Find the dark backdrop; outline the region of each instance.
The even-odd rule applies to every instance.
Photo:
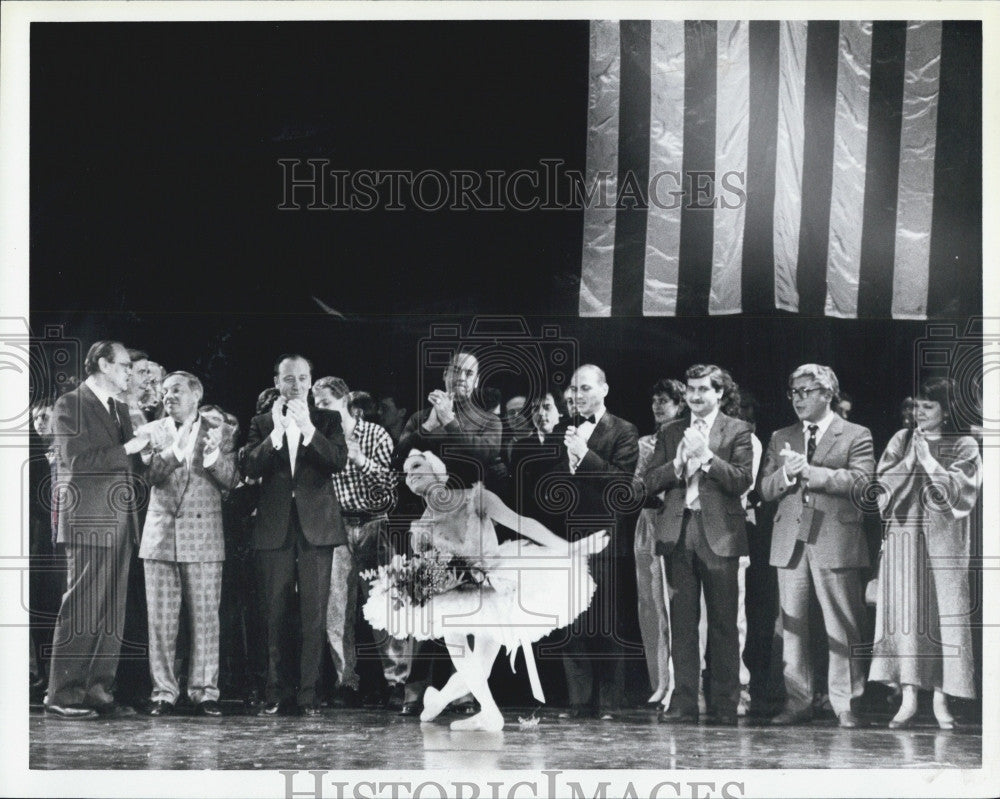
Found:
[[[466,330],[476,316],[519,315],[533,332],[554,323],[581,357],[606,368],[611,386],[608,407],[650,431],[649,387],[660,376],[680,377],[690,362],[713,361],[725,366],[760,399],[761,437],[792,418],[783,394],[788,371],[805,360],[829,363],[855,398],[855,419],[871,426],[881,444],[896,427],[898,400],[912,391],[924,323],[799,317],[778,312],[766,317],[581,319],[577,317],[582,211],[283,211],[281,158],[325,158],[341,169],[537,170],[541,159],[561,159],[568,169],[585,169],[588,49],[587,22],[494,22],[33,24],[31,35],[31,319],[34,331],[55,323],[85,348],[94,338],[113,337],[144,350],[167,367],[189,369],[206,378],[207,396],[247,420],[257,392],[271,381],[271,361],[282,351],[299,350],[315,359],[316,375],[336,373],[358,388],[395,393],[412,411],[428,384],[440,382],[421,362],[419,343],[434,323],[455,321]],[[508,394],[523,388],[524,376],[502,367],[488,378]],[[981,275],[962,275],[976,299]],[[345,315],[341,318],[322,312],[313,297]],[[960,334],[968,320],[954,319]]]

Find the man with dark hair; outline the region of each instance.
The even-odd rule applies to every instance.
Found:
[[[281,392],[269,411],[253,418],[242,460],[245,477],[262,479],[252,543],[262,581],[268,633],[268,672],[265,714],[320,714],[317,690],[320,677],[327,603],[334,546],[346,544],[346,535],[331,477],[346,466],[348,450],[338,412],[308,408],[307,397],[312,384],[311,363],[303,356],[292,354],[279,357],[275,367],[275,387]],[[301,622],[301,645],[293,648],[295,615]]]
[[[446,464],[451,482],[467,486],[486,479],[491,465],[499,459],[501,443],[501,423],[498,416],[475,405],[472,398],[479,384],[479,360],[470,352],[459,350],[451,358],[444,372],[444,388],[431,391],[428,396],[429,407],[412,415],[404,428],[394,453],[394,462],[401,465],[411,449],[430,450]],[[431,676],[432,661],[445,654],[444,648],[432,641],[419,644],[406,686],[406,697],[400,715],[417,716],[420,712],[420,702]],[[472,710],[473,700],[470,694],[454,702]]]
[[[174,667],[181,608],[186,605],[191,645],[186,691],[198,715],[221,716],[218,681],[219,675],[220,606],[224,550],[222,500],[238,479],[230,430],[225,424],[211,423],[209,415],[198,412],[203,389],[200,379],[188,372],[180,371],[169,374],[164,382],[166,418],[149,424],[152,450],[146,478],[151,487],[149,511],[145,521],[139,555],[143,560],[148,613],[150,668],[153,684],[149,714],[157,718],[171,713],[181,692]]]
[[[608,412],[604,402],[610,390],[604,371],[594,364],[585,364],[573,373],[570,389],[576,414],[565,433],[565,459],[561,466],[578,495],[578,501],[559,532],[570,541],[575,541],[601,529],[607,529],[612,541],[602,553],[590,556],[590,566],[597,588],[590,608],[574,621],[562,653],[571,707],[566,716],[579,717],[596,714],[603,720],[613,720],[624,703],[624,616],[619,594],[634,568],[621,509],[614,506],[611,498],[621,493],[615,486],[630,487],[638,457],[638,433],[634,425]]]
[[[860,724],[851,709],[852,699],[863,694],[864,676],[860,663],[851,655],[861,642],[861,621],[864,611],[860,571],[869,564],[861,510],[854,497],[862,497],[875,469],[872,438],[869,429],[845,421],[830,408],[840,392],[834,371],[825,365],[804,364],[790,374],[788,395],[800,422],[773,433],[767,452],[760,489],[763,500],[777,504],[773,526],[770,565],[776,567],[783,624],[784,673],[787,702],[785,709],[772,720],[772,724],[784,725],[808,722],[813,714],[813,677],[809,647],[809,601],[813,588],[819,601],[829,643],[828,691],[830,703],[842,727],[853,728]]]
[[[672,635],[672,654],[676,683],[669,711],[660,711],[659,722],[697,722],[701,659],[698,626],[703,585],[708,617],[708,645],[711,652],[710,722],[735,727],[740,694],[738,616],[739,589],[739,558],[749,552],[741,496],[752,485],[751,425],[720,412],[720,402],[733,388],[729,374],[715,365],[697,364],[686,371],[686,400],[691,417],[677,420],[660,429],[651,462],[643,480],[648,497],[665,492],[655,520],[654,535],[666,560],[666,571],[670,587],[670,615]]]
[[[347,410],[357,419],[370,423],[379,424],[379,413],[378,408],[373,396],[369,392],[358,390],[349,392],[347,399]]]
[[[378,421],[390,435],[394,443],[398,441],[405,425],[407,418],[407,409],[398,407],[395,396],[388,394],[382,396],[379,402],[379,417]]]
[[[368,582],[359,580],[359,573],[389,561],[388,511],[395,505],[395,479],[390,469],[392,442],[387,432],[379,425],[355,416],[349,411],[352,394],[343,379],[324,376],[313,385],[312,391],[316,407],[339,412],[348,450],[348,463],[344,470],[333,476],[333,485],[340,503],[347,536],[347,545],[334,550],[326,629],[334,664],[338,673],[338,704],[350,707],[361,704],[355,633],[358,616],[358,594],[360,589],[363,603],[368,593]],[[410,668],[412,642],[394,639],[380,630],[377,641],[384,676],[394,703],[402,706],[404,684]]]
[[[127,406],[115,397],[127,390],[132,361],[122,343],[111,341],[100,341],[91,346],[85,360],[86,382],[58,399],[53,415],[60,488],[58,495],[58,542],[66,546],[68,561],[68,585],[61,604],[53,644],[46,712],[64,719],[81,719],[129,714],[135,711],[116,704],[112,693],[122,640],[130,558],[138,537],[138,510],[142,497],[135,497],[135,472],[141,469],[140,451],[148,445],[148,437],[141,433],[134,436]],[[110,597],[108,602],[94,602],[96,597]]]

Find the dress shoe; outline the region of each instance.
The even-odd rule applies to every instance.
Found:
[[[301,714],[307,717],[319,717],[322,713],[321,706],[313,704],[314,705],[307,705],[301,706],[300,710]]]
[[[399,716],[406,717],[419,717],[421,710],[420,703],[415,701],[405,701],[402,705],[398,713]]]
[[[838,723],[841,728],[850,729],[858,728],[860,725],[859,719],[849,710],[838,713]]]
[[[164,700],[158,700],[153,702],[148,706],[147,715],[154,717],[161,717],[171,715],[174,710],[174,704]]]
[[[121,718],[135,716],[136,712],[134,708],[129,705],[123,705],[116,702],[109,702],[96,707],[97,714],[103,718]]]
[[[699,719],[699,714],[697,710],[693,709],[688,709],[672,708],[668,710],[661,708],[657,715],[657,723],[674,724],[697,724]]]
[[[615,712],[606,710],[601,712],[599,716],[599,720],[604,721],[616,721],[616,716]]]
[[[812,708],[806,708],[806,709],[795,711],[787,709],[782,711],[770,720],[771,726],[789,726],[809,723],[812,719]]]
[[[63,706],[51,704],[45,704],[44,709],[45,713],[62,719],[71,720],[76,720],[93,719],[98,717],[98,713],[95,709],[78,705],[71,705]]]
[[[461,701],[449,705],[448,710],[459,715],[470,716],[478,714],[481,710],[481,707],[477,701]]]
[[[358,691],[351,687],[344,686],[340,688],[332,702],[332,706],[338,708],[345,708],[350,709],[362,707],[362,700]]]
[[[910,729],[916,726],[916,713],[915,713],[905,718],[897,720],[895,718],[889,721],[888,726],[889,730],[903,730]]]
[[[195,715],[214,717],[221,717],[223,713],[220,702],[212,700],[207,700],[196,704],[194,709]]]
[[[298,715],[299,710],[297,705],[293,702],[285,700],[267,703],[263,710],[264,714],[270,716],[293,716]]]
[[[405,687],[402,683],[398,683],[391,686],[386,699],[386,707],[390,709],[398,710],[402,709],[404,703]]]
[[[939,729],[945,731],[952,731],[956,730],[958,726],[957,722],[953,719],[946,719],[942,720],[940,718],[937,722]]]
[[[738,726],[738,713],[733,713],[721,712],[710,714],[706,719],[706,724],[710,726],[723,726],[734,727]]]
[[[558,718],[572,720],[592,717],[593,713],[590,708],[582,706],[573,706],[558,713]]]

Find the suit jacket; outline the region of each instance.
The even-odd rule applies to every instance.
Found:
[[[713,552],[722,557],[737,557],[748,553],[745,514],[740,497],[753,483],[752,427],[747,423],[719,412],[709,432],[708,447],[714,455],[707,472],[703,470],[697,486],[706,538]],[[686,497],[686,481],[676,475],[673,463],[679,445],[691,421],[687,418],[672,421],[658,432],[655,448],[643,480],[647,495],[665,492],[662,505],[655,515],[654,538],[663,544],[664,551],[669,554],[680,538]]]
[[[196,438],[190,467],[177,459],[171,445],[154,453],[146,474],[151,491],[139,554],[140,558],[177,562],[212,562],[225,560],[222,503],[225,495],[235,484],[238,478],[232,446],[223,441],[218,455],[211,467],[204,467],[204,451],[209,427],[203,416]],[[163,430],[168,441],[173,439],[175,426],[171,418],[167,417],[154,423]]]
[[[502,425],[499,417],[481,408],[469,401],[456,401],[454,410],[455,418],[446,425],[429,432],[422,427],[430,413],[430,408],[422,409],[411,416],[400,436],[394,460],[400,467],[412,448],[431,451],[445,462],[450,475],[467,486],[484,479],[490,467],[499,461],[501,449]]]
[[[825,568],[867,567],[869,560],[862,522],[862,502],[875,467],[872,437],[868,429],[835,416],[817,445],[811,465],[808,484],[797,481],[791,486],[786,485],[783,470],[784,460],[778,454],[786,444],[794,451],[804,452],[805,443],[801,422],[777,431],[771,436],[760,481],[760,493],[765,501],[777,503],[773,524],[770,566],[787,567],[793,555],[799,537],[813,547],[813,552]]]
[[[614,530],[611,526],[621,515],[639,508],[632,495],[632,479],[638,459],[638,431],[634,425],[606,411],[595,427],[588,441],[588,451],[577,467],[575,474],[570,474],[568,452],[564,450],[564,459],[561,468],[577,492],[577,504],[567,517],[566,538],[574,540],[606,526],[613,537],[611,549],[615,555],[628,555],[632,551],[621,530]]]
[[[561,503],[557,477],[554,482],[549,476],[564,473],[566,460],[565,439],[566,423],[560,422],[546,438],[544,442],[540,442],[534,429],[513,439],[507,454],[511,476],[512,507],[519,513],[540,522],[555,533],[562,535],[564,525],[565,509]]]
[[[117,413],[122,429],[120,433],[107,408],[85,383],[59,398],[53,410],[53,426],[57,451],[58,475],[58,544],[82,543],[102,547],[117,547],[128,538],[137,543],[139,529],[138,512],[145,493],[138,484],[142,464],[138,455],[127,455],[122,444],[133,437],[128,406],[116,400]]]
[[[241,461],[246,478],[261,478],[258,508],[251,543],[253,549],[275,549],[281,546],[287,534],[290,514],[294,502],[304,535],[311,544],[328,546],[346,543],[346,534],[331,478],[333,473],[342,470],[347,462],[347,449],[339,412],[312,408],[309,416],[316,430],[309,446],[298,445],[294,476],[291,470],[288,442],[284,441],[279,451],[275,449],[270,438],[274,425],[270,412],[253,417],[248,435],[248,441],[241,452]]]

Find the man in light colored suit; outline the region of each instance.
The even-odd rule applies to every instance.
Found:
[[[665,722],[697,722],[700,664],[698,624],[703,586],[708,618],[708,643],[711,654],[711,723],[735,727],[740,690],[738,617],[739,597],[739,558],[749,552],[741,496],[751,485],[753,456],[750,424],[722,413],[718,406],[733,380],[718,366],[698,364],[686,371],[686,401],[692,415],[666,424],[657,435],[656,446],[643,481],[649,497],[666,492],[653,527],[658,550],[665,555],[670,594],[672,653],[676,683],[669,712],[661,712],[658,720]]]
[[[800,422],[775,432],[768,447],[760,490],[764,501],[777,502],[773,526],[770,565],[777,567],[783,626],[784,676],[788,700],[785,708],[771,723],[781,725],[809,722],[812,716],[813,685],[809,649],[809,604],[811,587],[816,591],[830,643],[828,682],[830,702],[842,727],[853,728],[859,723],[851,710],[851,699],[863,693],[864,675],[851,653],[861,642],[860,626],[864,611],[860,572],[869,562],[859,502],[874,471],[872,436],[867,428],[845,421],[830,408],[839,391],[839,382],[830,367],[807,363],[790,374],[788,395]]]
[[[224,553],[222,499],[235,484],[237,477],[232,441],[225,439],[226,427],[211,424],[208,416],[197,413],[204,392],[199,378],[183,370],[169,374],[164,382],[164,405],[167,416],[147,426],[153,450],[147,473],[151,494],[139,555],[144,562],[148,616],[150,669],[153,685],[149,714],[155,718],[171,714],[180,692],[174,668],[181,605],[186,605],[190,620],[191,652],[187,691],[198,715],[222,716],[219,702],[219,611]]]

